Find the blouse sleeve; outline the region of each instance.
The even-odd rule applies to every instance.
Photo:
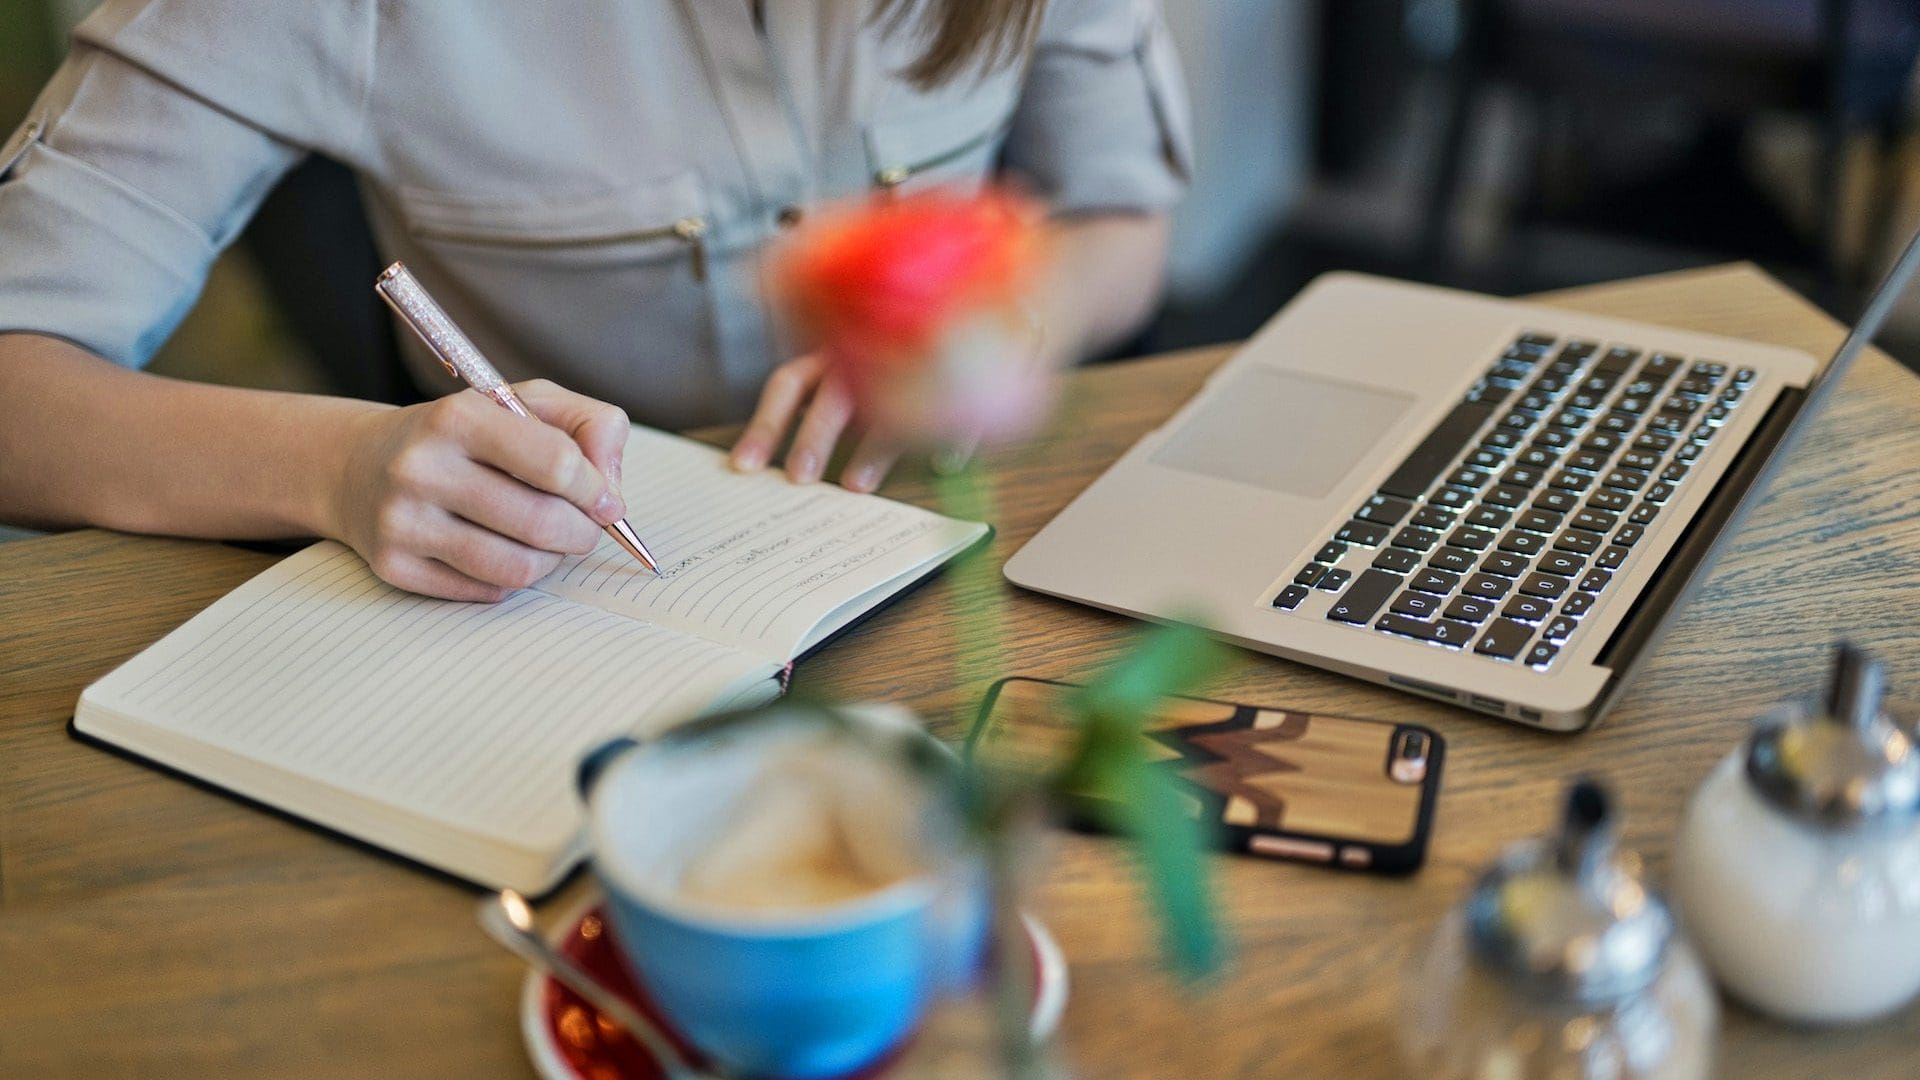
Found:
[[[1115,210],[1162,210],[1178,201],[1192,175],[1191,123],[1185,81],[1158,0],[1053,0],[1043,23],[1009,135],[1003,163],[1035,185],[1059,214]]]
[[[340,17],[291,20],[254,13],[348,8],[360,5],[258,5],[239,0],[109,0],[77,29],[74,49],[18,129],[0,149],[0,331],[28,331],[64,338],[124,366],[144,365],[196,300],[214,257],[234,239],[273,185],[309,149],[347,152],[362,111],[365,47]],[[297,34],[281,24],[306,21]]]

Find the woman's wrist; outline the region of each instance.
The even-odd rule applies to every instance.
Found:
[[[381,439],[380,425],[396,407],[375,402],[330,398],[306,420],[311,437],[300,440],[303,451],[293,473],[286,512],[311,536],[347,540],[351,508],[359,483],[354,478],[356,458],[369,452],[371,444]]]

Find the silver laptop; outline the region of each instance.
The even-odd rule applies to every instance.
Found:
[[[1152,620],[1198,619],[1230,642],[1557,732],[1579,730],[1603,714],[1759,489],[1795,433],[1875,332],[1920,260],[1916,237],[1822,376],[1813,356],[1775,347],[1350,274],[1320,277],[1214,374],[1203,389],[1161,428],[1149,433],[1007,563],[1007,578],[1029,589]]]

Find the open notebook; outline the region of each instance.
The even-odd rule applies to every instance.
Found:
[[[257,576],[84,691],[73,720],[76,732],[468,879],[538,894],[557,884],[584,853],[571,773],[584,752],[616,734],[648,734],[704,713],[773,699],[785,665],[985,537],[988,528],[828,485],[794,486],[776,474],[737,475],[711,447],[635,427],[623,466],[630,517],[662,566],[656,578],[609,541],[497,605],[462,604],[410,595],[383,584],[352,550],[334,542],[317,543]]]

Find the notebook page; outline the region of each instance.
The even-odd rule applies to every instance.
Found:
[[[771,469],[746,475],[734,472],[716,449],[648,429],[634,428],[623,463],[629,519],[660,564],[660,575],[649,574],[609,539],[587,556],[570,558],[535,587],[546,592],[708,638],[780,662],[796,656],[821,635],[890,595],[889,585],[903,584],[986,533],[984,527],[870,495],[857,495],[832,484],[795,485]]]
[[[772,666],[709,642],[525,589],[497,605],[460,604],[406,594],[379,581],[356,554],[335,542],[311,547],[241,587],[88,690],[84,703],[159,729],[176,745],[202,744],[347,794],[508,844],[539,851],[558,851],[570,841],[580,819],[571,780],[584,752],[615,735],[651,731],[687,719],[772,677]],[[296,812],[342,828],[321,807],[288,806]],[[164,762],[197,773],[195,761]]]

